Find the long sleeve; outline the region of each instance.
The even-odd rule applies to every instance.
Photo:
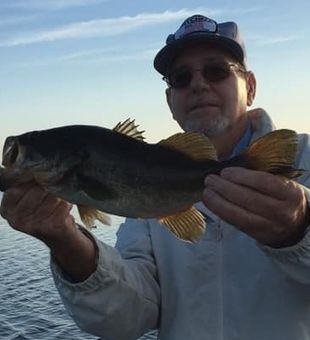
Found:
[[[310,226],[308,226],[305,234],[303,238],[298,243],[294,245],[289,247],[281,248],[276,249],[271,247],[265,246],[259,246],[272,260],[275,263],[290,277],[302,284],[310,284]],[[307,187],[303,187],[305,192],[308,200],[308,204],[310,207],[310,191]]]
[[[290,277],[300,283],[305,284],[310,284],[310,225],[309,225],[303,238],[294,246],[284,248],[276,249],[266,246],[260,246],[263,251],[271,258],[273,262],[277,265]],[[309,158],[310,144],[309,135],[301,134],[303,135],[299,135],[299,151],[296,163],[296,168],[305,169],[305,174],[299,180],[300,184],[302,185],[308,202],[308,206],[310,207],[310,156]]]
[[[146,221],[129,220],[119,228],[117,250],[95,239],[98,245],[99,255],[97,269],[88,279],[80,283],[72,283],[67,280],[55,262],[51,261],[51,266],[56,286],[68,312],[81,329],[107,340],[128,340],[137,338],[150,329],[156,328],[158,320],[160,295],[156,267],[151,248],[148,225]]]

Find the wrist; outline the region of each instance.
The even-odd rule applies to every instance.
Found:
[[[298,228],[294,234],[290,235],[290,237],[280,242],[276,242],[271,244],[266,244],[269,246],[273,248],[284,248],[293,246],[299,243],[305,236],[308,232],[310,228],[308,221],[309,222],[307,219],[307,223],[304,224]]]
[[[91,233],[84,228],[77,224],[74,233],[72,233],[72,238],[65,244],[55,247],[51,247],[51,255],[54,260],[63,271],[72,278],[74,282],[80,282],[85,280],[97,269],[98,255],[98,248],[95,240]]]

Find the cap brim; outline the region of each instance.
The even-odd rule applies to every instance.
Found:
[[[179,40],[175,40],[175,41],[167,45],[160,50],[155,57],[154,62],[154,68],[160,73],[165,76],[168,73],[170,65],[177,56],[189,43],[196,42],[209,43],[216,46],[228,51],[238,61],[242,64],[244,64],[244,54],[239,44],[228,38],[222,36],[212,35],[204,33],[198,34],[196,34],[188,36]]]

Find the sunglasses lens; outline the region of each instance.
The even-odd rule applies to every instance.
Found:
[[[225,63],[212,63],[205,65],[203,72],[204,77],[207,81],[216,82],[223,80],[229,77],[231,72],[231,69],[229,64]]]
[[[175,88],[183,88],[187,87],[190,83],[192,76],[192,74],[190,70],[186,70],[185,69],[181,70],[177,70],[170,75],[169,78],[169,85]]]
[[[187,68],[177,69],[172,72],[166,79],[170,86],[174,88],[180,89],[185,88],[189,85],[192,79],[193,72],[198,71],[202,72],[203,76],[206,81],[213,82],[218,82],[224,80],[230,76],[231,72],[231,68],[233,64],[225,62],[211,62],[206,64],[202,70],[192,70]]]

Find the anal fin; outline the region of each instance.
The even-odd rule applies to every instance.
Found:
[[[198,241],[205,231],[206,225],[204,217],[196,208],[192,207],[187,210],[171,216],[165,217],[159,220],[162,223],[173,233],[179,238],[186,241],[193,242]]]

